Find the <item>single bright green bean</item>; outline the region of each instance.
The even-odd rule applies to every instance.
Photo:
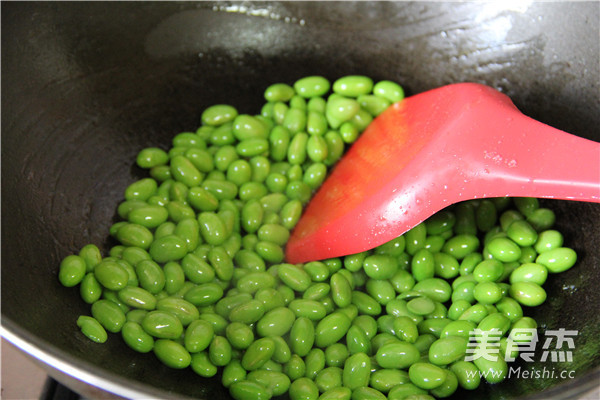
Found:
[[[335,164],[341,157],[344,151],[344,147],[345,145],[343,140],[339,133],[335,131],[328,131],[325,135],[325,140],[327,143],[327,152],[328,156],[323,163],[327,166],[331,166]]]
[[[429,363],[418,362],[411,365],[409,369],[409,378],[413,384],[420,388],[428,390],[434,389],[442,384],[446,378],[446,373],[444,369]]]
[[[127,187],[125,191],[124,196],[126,200],[138,200],[145,201],[156,192],[157,188],[157,183],[154,179],[150,178],[143,178],[131,184]]]
[[[260,241],[256,244],[255,249],[256,253],[260,255],[262,258],[271,263],[280,263],[284,258],[284,253],[282,247],[272,242]]]
[[[175,341],[166,339],[160,339],[155,341],[154,347],[153,349],[156,356],[162,363],[171,368],[178,369],[183,369],[189,366],[191,362],[191,356],[187,350],[182,345]]]
[[[240,304],[239,304],[232,308],[228,316],[230,321],[235,322],[239,322],[247,324],[251,324],[257,322],[263,317],[265,313],[265,309],[264,304],[260,300],[252,299]]]
[[[469,390],[474,390],[479,386],[481,378],[479,371],[475,365],[471,362],[463,361],[462,360],[454,363],[450,366],[450,370],[455,374],[459,385],[463,388]]]
[[[393,368],[404,369],[409,367],[420,359],[420,354],[418,349],[412,343],[398,341],[398,342],[386,344],[379,348],[375,356],[378,365],[383,368]]]
[[[393,103],[402,100],[404,97],[404,91],[401,86],[394,82],[386,80],[383,80],[378,82],[374,85],[373,90],[374,95],[384,98],[388,100]]]
[[[322,96],[328,92],[331,86],[329,82],[326,78],[319,76],[309,76],[300,79],[293,84],[294,88],[297,94],[305,98],[309,98],[313,97]]]
[[[85,259],[78,255],[69,255],[63,259],[59,267],[59,280],[63,286],[70,287],[78,285],[84,278],[86,274],[87,269],[87,265]]]
[[[185,240],[175,234],[164,236],[153,241],[150,247],[149,252],[153,260],[160,263],[165,263],[171,261],[178,261],[186,255],[187,249],[187,244]]]
[[[508,367],[505,360],[501,357],[497,357],[491,357],[487,358],[481,357],[476,357],[473,361],[475,365],[482,373],[487,382],[492,383],[498,383],[502,381],[507,377]],[[474,351],[482,351],[481,345]]]
[[[510,262],[515,261],[519,259],[521,255],[521,250],[518,244],[508,238],[497,237],[499,238],[492,239],[486,246],[486,250],[496,259],[503,262]]]
[[[335,343],[345,336],[351,324],[351,320],[342,312],[335,312],[328,315],[318,323],[315,332],[316,338],[315,342],[316,346],[323,348]]]
[[[510,296],[516,300],[520,303],[526,306],[532,307],[537,306],[541,304],[545,301],[547,296],[545,290],[539,285],[535,283],[531,282],[516,282],[511,285],[509,292]]]
[[[347,358],[344,364],[343,373],[343,385],[353,390],[360,387],[367,386],[369,383],[371,371],[371,359],[364,353],[357,353]]]
[[[536,257],[536,263],[545,266],[550,273],[558,273],[563,272],[571,268],[575,263],[577,259],[577,254],[573,249],[565,247],[559,247],[545,251]]]
[[[164,339],[179,339],[183,331],[183,325],[177,317],[170,313],[163,311],[156,310],[148,313],[142,322],[142,326],[147,333],[157,338]]]
[[[110,332],[116,333],[121,330],[126,321],[125,313],[114,303],[111,300],[99,300],[94,303],[91,308],[92,315],[104,328]]]
[[[238,115],[237,111],[233,106],[218,104],[220,105],[214,105],[204,110],[201,116],[201,119],[204,124],[211,126],[218,126],[231,121]]]
[[[128,346],[134,350],[141,353],[148,353],[153,349],[154,345],[154,339],[150,335],[145,332],[139,323],[128,321],[123,326],[121,330],[121,334],[123,339]]]
[[[207,349],[212,341],[214,336],[214,330],[212,325],[208,322],[204,320],[197,319],[189,324],[185,331],[184,340],[184,347],[191,353],[196,353]]]
[[[447,365],[459,360],[466,354],[468,339],[460,336],[448,336],[439,339],[434,342],[429,349],[429,361],[433,364],[440,366],[441,365]]]
[[[493,304],[499,301],[503,297],[502,290],[500,286],[494,282],[485,281],[476,284],[473,290],[473,295],[476,301],[482,304]]]
[[[363,109],[370,113],[373,117],[377,116],[387,109],[391,103],[390,101],[382,97],[377,96],[373,95],[366,94],[358,96],[357,100]]]
[[[105,288],[111,290],[119,290],[127,286],[130,278],[127,270],[122,265],[115,261],[105,259],[96,266],[94,270],[94,275],[97,281]]]
[[[296,318],[294,313],[289,308],[283,307],[278,307],[266,313],[256,324],[256,331],[259,335],[264,337],[271,336],[283,336],[290,330]]]
[[[77,325],[85,336],[91,340],[97,343],[103,343],[107,341],[108,336],[105,329],[95,318],[83,315],[78,317],[77,321]]]
[[[245,370],[252,371],[258,369],[264,365],[267,361],[271,359],[275,349],[275,342],[270,337],[264,337],[255,341],[248,347],[243,356],[241,362]]]

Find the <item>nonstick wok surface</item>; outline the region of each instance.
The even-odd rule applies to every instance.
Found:
[[[589,139],[600,141],[599,2],[503,2],[484,3],[406,2],[284,2],[280,3],[44,2],[2,2],[2,322],[5,335],[50,363],[84,380],[130,397],[193,397],[213,400],[230,398],[218,379],[201,379],[190,370],[174,371],[163,366],[151,355],[135,354],[115,334],[103,345],[94,344],[79,333],[75,321],[80,314],[89,314],[89,307],[80,300],[78,290],[61,287],[56,277],[61,258],[92,242],[107,252],[112,243],[107,230],[115,220],[115,210],[128,184],[147,175],[133,164],[138,151],[147,146],[169,147],[172,136],[199,126],[201,110],[213,104],[228,103],[247,113],[259,113],[265,86],[277,82],[292,83],[301,76],[317,74],[333,79],[350,73],[401,82],[409,95],[450,83],[470,81],[488,84],[508,94],[525,114],[558,128]],[[595,204],[548,200],[544,203],[556,211],[558,229],[565,234],[566,244],[578,250],[579,263],[566,273],[550,277],[545,286],[550,297],[543,306],[527,312],[545,328],[579,330],[572,364],[519,363],[524,368],[576,369],[577,379],[514,379],[455,396],[463,398],[565,397],[585,391],[599,382],[600,272],[600,208]]]

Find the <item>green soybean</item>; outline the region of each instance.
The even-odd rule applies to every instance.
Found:
[[[536,263],[545,266],[550,273],[558,273],[563,272],[571,268],[575,263],[577,259],[577,253],[572,249],[564,247],[558,247],[553,249],[545,251],[536,257]]]
[[[134,350],[141,353],[147,353],[153,350],[154,344],[154,339],[150,335],[145,332],[139,323],[128,321],[123,326],[121,330],[121,334],[123,339],[128,346]]]
[[[376,83],[373,88],[373,93],[377,96],[384,98],[392,102],[398,102],[404,98],[404,91],[401,86],[394,82],[387,80],[383,80]]]
[[[309,76],[300,79],[293,84],[294,88],[297,94],[305,98],[309,98],[313,97],[322,96],[328,92],[331,86],[329,82],[326,78],[319,76]]]
[[[118,305],[111,301],[102,299],[104,300],[99,300],[92,304],[91,311],[92,315],[107,331],[115,333],[119,332],[122,328],[126,321],[125,313],[120,309]]]
[[[183,325],[177,317],[170,313],[156,310],[157,311],[152,311],[147,314],[141,324],[144,330],[149,334],[157,338],[164,339],[178,339],[183,332]]]
[[[204,110],[201,116],[201,119],[204,124],[211,126],[218,126],[231,121],[237,116],[238,112],[234,107],[227,105],[214,105]]]
[[[420,388],[428,390],[438,387],[443,383],[446,378],[446,372],[441,368],[432,364],[419,362],[411,365],[409,369],[409,378],[413,384]]]
[[[241,362],[245,370],[251,371],[261,368],[272,356],[275,349],[275,342],[270,337],[264,337],[255,341],[248,347],[243,356]]]
[[[129,278],[129,274],[124,267],[115,261],[105,259],[94,268],[94,275],[97,281],[105,288],[111,290],[119,290],[123,288],[128,284]]]
[[[70,287],[78,285],[84,278],[86,274],[87,270],[87,266],[86,261],[83,257],[76,255],[69,255],[63,259],[60,265],[59,270],[59,280],[63,286]]]
[[[526,306],[532,307],[537,306],[541,304],[545,301],[547,296],[545,290],[539,285],[535,283],[531,282],[516,282],[511,285],[509,292],[510,296],[520,303]]]
[[[371,372],[371,360],[366,354],[361,352],[362,353],[357,353],[347,358],[344,364],[343,373],[343,385],[351,389],[368,386]]]
[[[404,369],[409,367],[420,359],[420,354],[418,349],[412,343],[398,341],[398,342],[386,344],[379,348],[375,356],[378,365],[383,368],[395,368]]]
[[[79,316],[77,320],[77,325],[85,336],[91,340],[97,343],[103,343],[107,341],[108,336],[105,329],[95,318],[87,316]]]
[[[171,368],[178,369],[183,369],[189,366],[191,362],[191,356],[187,350],[182,345],[175,341],[166,339],[160,339],[155,342],[153,350],[155,355],[162,363]]]

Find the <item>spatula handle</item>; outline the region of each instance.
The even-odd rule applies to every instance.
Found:
[[[554,128],[519,113],[509,125],[497,129],[506,129],[512,132],[505,143],[499,138],[500,142],[493,151],[483,153],[483,160],[494,170],[493,175],[510,183],[510,193],[498,193],[503,195],[560,199],[596,202],[600,202],[600,143],[585,139]]]

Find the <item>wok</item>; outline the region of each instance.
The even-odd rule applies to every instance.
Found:
[[[122,396],[131,398],[190,397],[212,400],[230,398],[217,379],[201,379],[190,370],[174,371],[159,364],[152,355],[139,355],[127,348],[118,335],[114,335],[102,346],[83,338],[75,323],[77,315],[90,313],[76,290],[61,287],[56,277],[60,259],[88,243],[96,243],[106,252],[112,244],[107,234],[126,186],[146,174],[133,165],[137,151],[146,146],[168,147],[173,134],[197,128],[202,109],[215,103],[229,103],[246,113],[259,113],[264,87],[273,82],[293,82],[300,77],[317,73],[332,79],[348,74],[361,74],[401,82],[409,95],[454,82],[470,81],[488,84],[506,93],[524,113],[549,125],[596,141],[600,140],[599,2],[502,1],[485,3],[405,2],[158,3],[152,2],[41,2],[2,2],[2,335],[41,362],[52,374],[76,386],[77,379]],[[455,396],[474,398],[568,398],[580,396],[597,386],[600,378],[600,290],[600,209],[598,205],[563,201],[544,202],[557,212],[557,227],[580,256],[577,265],[566,273],[550,277],[545,286],[550,299],[542,306],[528,312],[543,328],[578,330],[572,363],[517,363],[524,368],[552,368],[576,371],[575,378],[514,379]]]

